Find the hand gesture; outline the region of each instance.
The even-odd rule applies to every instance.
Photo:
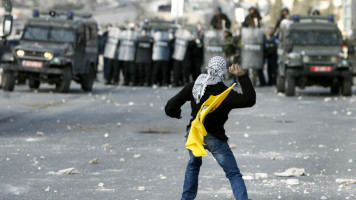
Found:
[[[229,73],[233,74],[237,76],[240,76],[245,74],[245,73],[241,68],[239,65],[239,64],[236,63],[236,64],[231,65],[229,68]]]

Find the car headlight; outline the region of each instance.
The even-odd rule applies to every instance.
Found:
[[[22,57],[25,56],[25,51],[20,49],[18,50],[16,50],[15,53],[18,57]]]
[[[288,56],[289,58],[294,59],[300,59],[301,55],[298,53],[289,53]]]
[[[335,56],[331,56],[330,61],[334,63],[337,62],[338,58]]]
[[[309,62],[310,59],[309,56],[305,55],[304,57],[303,55],[303,62]]]
[[[45,52],[44,54],[44,58],[48,59],[46,60],[51,60],[53,57],[53,53],[49,52]]]

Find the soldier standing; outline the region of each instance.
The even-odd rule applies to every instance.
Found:
[[[153,63],[153,72],[152,83],[155,88],[159,83],[159,78],[161,75],[162,79],[162,86],[168,86],[169,71],[169,67],[168,65],[170,57],[170,40],[169,33],[165,31],[156,31],[153,36],[154,40],[152,57]]]
[[[289,10],[288,7],[284,6],[284,8],[283,6],[281,10],[281,14],[279,18],[280,19],[278,19],[274,29],[274,34],[279,28],[280,24],[282,20],[286,18],[289,14]]]
[[[112,27],[114,28],[111,28],[108,34],[107,40],[104,51],[104,59],[106,59],[107,65],[106,79],[105,84],[108,85],[112,84],[112,80],[114,85],[117,85],[119,81],[120,65],[119,66],[118,55],[118,45],[119,41],[120,31],[118,28]]]
[[[251,6],[249,9],[249,14],[245,17],[245,21],[242,24],[243,27],[248,27],[257,28],[261,27],[261,22],[262,18],[258,10],[255,6]],[[254,69],[252,71],[252,76],[253,82],[255,85],[257,77],[257,76],[259,77],[260,85],[260,86],[264,86],[266,85],[265,76],[264,78],[263,68],[258,70]]]
[[[113,25],[109,24],[104,28],[106,28],[105,32],[100,36],[99,43],[99,52],[100,54],[104,54],[105,45],[106,45],[108,37],[109,30],[113,27],[111,26]],[[104,57],[103,70],[104,79],[106,80],[107,78],[107,60],[108,62],[107,58]]]
[[[192,38],[191,39],[192,36],[189,31],[188,31],[184,29],[178,29],[175,33],[175,37],[174,52],[172,56],[174,60],[173,75],[173,86],[180,86],[181,84],[181,80],[183,80],[183,84],[186,84],[190,82],[191,60],[191,55],[192,51],[188,49],[190,44],[189,42]]]
[[[231,25],[231,21],[230,20],[227,16],[226,14],[222,13],[222,11],[221,7],[217,7],[216,9],[216,13],[211,20],[210,24],[214,29],[219,30],[223,30],[224,28],[223,24],[225,23],[225,29],[230,29]]]
[[[137,47],[135,61],[138,69],[139,81],[139,85],[142,86],[151,86],[151,77],[152,54],[153,42],[153,38],[148,35],[146,31],[147,30],[142,30],[141,33],[140,37],[138,37],[137,43]]]
[[[204,39],[205,27],[199,27],[198,25],[198,31],[192,44],[192,62],[191,60],[192,67],[191,71],[194,82],[201,73],[201,69],[204,59]]]
[[[129,86],[127,85],[136,86],[137,84],[137,78],[136,74],[137,72],[135,62],[136,43],[137,37],[137,33],[130,29],[124,31],[122,31],[120,35],[120,40],[118,60],[120,61],[120,65],[123,67],[124,81],[124,86]]]
[[[277,38],[273,35],[274,31],[273,28],[269,28],[267,31],[265,38],[264,53],[265,61],[267,61],[268,82],[268,86],[269,84],[271,86],[276,84],[276,77],[277,61],[278,57],[277,52],[277,44],[278,46]]]
[[[249,14],[246,16],[244,21],[242,25],[244,26],[242,27],[261,27],[261,23],[259,22],[263,19],[262,18],[258,10],[255,6],[251,6],[249,9]]]

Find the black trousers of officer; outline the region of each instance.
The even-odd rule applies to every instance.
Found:
[[[107,80],[108,68],[108,62],[109,58],[104,57],[103,62],[103,75],[105,80]]]
[[[132,61],[121,61],[121,62],[123,69],[124,81],[124,85],[129,85],[131,83],[133,85],[137,85],[137,69],[136,64]]]
[[[201,68],[203,63],[203,59],[198,57],[194,57],[196,58],[193,58],[191,63],[192,67],[191,68],[191,72],[193,80],[194,81],[196,80],[201,73]]]
[[[268,85],[275,85],[276,83],[276,77],[277,63],[277,59],[278,61],[277,55],[271,55],[266,58],[267,60],[267,65],[268,81]]]
[[[152,84],[159,84],[161,81],[162,85],[168,85],[168,76],[169,70],[168,61],[154,61],[153,64],[153,73]]]
[[[181,85],[181,81],[184,84],[188,84],[190,81],[190,77],[191,65],[187,62],[179,61],[175,60],[173,68],[173,83],[176,87],[177,86]]]
[[[152,78],[151,72],[152,70],[151,63],[136,63],[137,68],[138,72],[139,80],[139,85],[145,85],[150,86],[151,84],[151,76]]]
[[[108,59],[107,62],[107,82],[108,84],[115,83],[113,84],[118,84],[120,80],[120,75],[121,67],[120,62],[116,59]]]

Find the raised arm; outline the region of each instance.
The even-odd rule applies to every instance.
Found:
[[[250,79],[246,73],[242,70],[238,64],[235,64],[230,67],[229,68],[229,72],[232,74],[236,75],[238,78],[238,82],[240,83],[242,90],[243,93],[241,94],[235,91],[231,91],[228,97],[225,101],[231,108],[241,108],[252,107],[256,102],[256,93],[254,89],[253,85]]]

